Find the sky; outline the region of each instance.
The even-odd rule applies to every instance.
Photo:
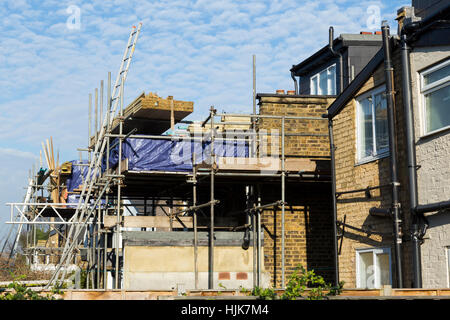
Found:
[[[176,100],[194,101],[194,111],[187,120],[205,120],[211,105],[219,111],[245,113],[252,113],[252,56],[256,54],[256,88],[258,93],[274,93],[277,89],[294,90],[289,69],[327,44],[329,27],[333,25],[335,37],[342,33],[355,33],[380,30],[381,20],[388,20],[392,34],[398,29],[395,19],[397,9],[405,5],[411,5],[410,1],[320,0],[276,0],[272,1],[206,0],[143,1],[136,0],[69,1],[53,0],[2,0],[0,4],[0,235],[1,244],[10,226],[3,223],[9,219],[8,202],[22,202],[29,173],[33,165],[38,168],[41,143],[52,136],[55,153],[59,152],[60,163],[79,158],[77,148],[86,148],[88,137],[88,95],[100,86],[101,79],[106,83],[109,70],[116,77],[131,28],[142,21],[142,27],[125,86],[125,105],[133,100],[143,91],[156,93],[164,98],[171,94]]]

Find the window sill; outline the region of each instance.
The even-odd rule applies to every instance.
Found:
[[[441,128],[427,133],[420,136],[419,139],[419,140],[431,138],[434,136],[444,132],[450,132],[450,126],[446,126],[446,127]]]
[[[390,156],[389,152],[384,152],[384,153],[374,156],[364,158],[357,161],[354,166],[357,166],[365,164],[378,160],[388,157]]]

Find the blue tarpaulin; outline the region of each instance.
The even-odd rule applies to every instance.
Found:
[[[122,143],[122,160],[128,158],[128,170],[137,171],[192,171],[192,153],[195,153],[197,164],[203,162],[208,162],[210,158],[211,150],[210,142],[191,141],[190,139],[178,139],[170,140],[150,139],[128,138]],[[217,157],[249,157],[248,144],[244,141],[229,141],[219,140],[214,143],[214,151]],[[110,151],[109,160],[110,169],[116,167],[118,163],[119,146],[117,145]],[[106,157],[103,157],[103,162],[102,169],[104,170],[106,166]]]
[[[175,139],[171,140],[151,139],[127,138],[122,145],[122,160],[128,158],[128,170],[133,171],[180,171],[187,172],[192,171],[192,155],[195,151],[196,160],[196,164],[204,162],[209,163],[211,151],[211,143],[207,142],[193,141],[189,139]],[[249,149],[248,142],[231,140],[217,140],[214,144],[214,152],[217,157],[249,157]],[[66,181],[67,191],[72,191],[80,186],[87,175],[88,170],[88,166],[80,166],[76,164],[88,164],[88,160],[72,160],[72,172]],[[110,150],[109,159],[109,168],[115,168],[118,163],[119,144],[117,144]],[[71,194],[68,198],[68,203],[78,202],[78,196]],[[103,156],[102,163],[102,170],[106,170],[106,156]],[[117,140],[110,142],[113,146]]]
[[[67,178],[66,182],[66,186],[68,191],[72,191],[80,186],[87,175],[88,170],[88,166],[80,166],[76,164],[88,164],[88,160],[74,160],[69,162],[73,163],[72,164],[72,171],[71,175]]]

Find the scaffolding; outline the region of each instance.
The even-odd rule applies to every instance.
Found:
[[[48,224],[64,226],[63,243],[60,250],[58,263],[47,287],[61,284],[65,281],[70,264],[82,256],[86,263],[86,288],[105,289],[121,289],[121,276],[124,260],[122,238],[122,231],[128,227],[124,213],[132,208],[138,213],[137,207],[142,207],[144,217],[149,215],[148,208],[154,212],[159,207],[169,219],[169,230],[192,230],[193,234],[195,289],[199,289],[198,249],[199,245],[198,235],[199,229],[199,213],[209,209],[209,218],[203,217],[207,221],[208,239],[208,289],[214,289],[214,267],[215,231],[224,228],[230,231],[245,230],[248,243],[251,232],[253,241],[253,286],[260,286],[263,268],[261,215],[264,210],[277,208],[281,210],[281,281],[283,289],[286,283],[285,242],[286,181],[313,180],[321,179],[317,174],[308,172],[286,172],[285,139],[291,136],[317,136],[317,133],[286,133],[286,120],[327,121],[321,117],[309,117],[257,114],[255,104],[252,114],[236,114],[218,113],[214,107],[210,107],[209,114],[201,123],[202,133],[191,132],[187,135],[136,134],[136,128],[124,133],[124,125],[128,120],[124,115],[124,87],[129,67],[141,27],[140,23],[137,29],[133,26],[115,83],[111,87],[111,73],[108,73],[106,111],[103,115],[103,80],[100,89],[100,96],[95,89],[95,126],[93,135],[91,125],[92,95],[89,95],[88,147],[77,150],[88,153],[88,164],[75,164],[86,167],[86,174],[76,203],[43,203],[32,201],[30,196],[24,203],[10,203],[10,223],[20,225]],[[196,158],[196,153],[192,152],[190,160],[192,164],[192,172],[141,171],[135,172],[127,170],[126,163],[122,161],[123,144],[128,139],[148,139],[197,142],[201,144],[210,143],[209,161],[203,162]],[[218,183],[233,184],[238,180],[245,185],[246,207],[241,210],[245,217],[245,223],[229,227],[217,226],[215,209],[221,202],[216,193]],[[218,159],[215,146],[218,141],[225,142],[243,141],[250,151],[247,160],[248,167],[241,170],[222,170],[223,159]],[[268,182],[279,185],[279,197],[272,202],[263,203],[260,186]],[[265,119],[279,120],[282,127],[269,133],[259,128],[259,123]],[[251,119],[248,131],[234,131],[231,137],[226,135],[227,127],[247,125],[249,122],[227,121],[231,118]],[[269,158],[277,165],[269,170],[256,170],[254,164]],[[112,149],[118,147],[118,166],[111,169],[109,159]],[[209,197],[203,196],[202,200],[209,200],[199,203],[199,184],[209,185]],[[152,233],[155,227],[143,223],[140,228]],[[155,182],[165,182],[165,189],[151,185]],[[170,119],[160,120],[169,122],[174,129],[173,109]],[[25,207],[34,210],[35,214],[30,218]],[[267,152],[267,139],[270,139],[271,153]],[[184,218],[192,218],[192,225],[188,224]],[[108,276],[108,272],[114,280],[111,286]],[[218,126],[223,126],[223,130],[218,133]],[[114,126],[114,120],[118,120],[118,125]],[[31,181],[30,186],[37,182]]]

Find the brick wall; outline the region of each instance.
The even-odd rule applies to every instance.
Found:
[[[330,181],[324,182],[315,181],[307,183],[290,181],[286,186],[286,199],[287,205],[285,211],[285,277],[286,283],[295,268],[300,264],[309,270],[313,270],[328,281],[333,281],[334,270],[333,215]],[[318,136],[287,136],[285,140],[285,151],[286,157],[302,157],[314,159],[324,159],[329,162],[329,144],[327,120],[285,119],[285,132],[299,134],[311,133]],[[270,95],[259,95],[259,114],[264,115],[315,117],[321,117],[334,99],[329,97]],[[282,234],[281,230],[282,212],[279,207],[277,210],[265,210],[262,215],[262,222],[264,226],[264,260],[265,270],[271,273],[271,287],[282,287]],[[258,127],[261,130],[277,129],[281,135],[281,120],[264,118],[259,120]],[[265,190],[264,203],[279,200],[281,189],[278,184]]]
[[[323,276],[329,282],[333,282],[334,271],[333,226],[332,219],[333,213],[331,201],[331,187],[329,183],[310,183],[309,185],[293,184],[287,184],[287,194],[286,200],[289,205],[285,207],[285,277],[286,283],[295,268],[300,264],[309,270],[314,270],[316,274]],[[282,214],[281,207],[276,210],[264,210],[261,220],[264,228],[264,269],[271,274],[271,286],[278,288],[282,286],[282,232],[281,228]]]
[[[342,222],[345,217],[347,226],[344,235],[339,244],[341,248],[339,258],[340,280],[345,281],[347,288],[356,287],[356,250],[375,247],[386,247],[391,249],[393,284],[396,284],[393,239],[393,224],[391,219],[387,217],[377,217],[369,215],[369,209],[373,207],[389,208],[391,204],[391,189],[389,186],[371,191],[371,198],[367,197],[364,192],[340,195],[337,202],[338,220]],[[390,181],[390,175],[389,156],[363,164],[358,164],[356,154],[356,99],[351,99],[346,106],[334,119],[333,128],[336,150],[336,191],[340,192],[371,187],[389,185]],[[405,143],[403,109],[403,104],[401,90],[401,75],[400,54],[397,50],[393,55],[394,69],[394,84],[396,105],[395,109],[397,142],[399,152],[397,160],[399,170],[401,213],[403,238],[402,249],[402,260],[404,287],[412,286],[411,253],[409,230],[410,219],[409,214],[406,152],[404,150]],[[361,88],[355,96],[384,84],[384,66],[383,62],[370,78]]]
[[[285,141],[285,152],[286,156],[295,156],[319,158],[329,157],[329,145],[327,121],[325,119],[321,120],[289,119],[285,119],[285,133],[308,134],[318,135],[316,136],[286,136]],[[301,96],[279,95],[275,94],[273,95],[258,95],[259,101],[259,113],[262,115],[268,115],[306,117],[320,117],[325,113],[328,106],[335,99],[328,97],[306,96]],[[275,119],[261,118],[258,127],[261,130],[266,130],[277,129],[281,135],[282,119]],[[270,146],[270,138],[268,141]]]

